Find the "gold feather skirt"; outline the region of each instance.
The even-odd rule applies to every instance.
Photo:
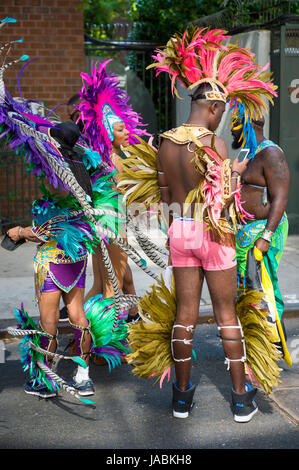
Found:
[[[278,364],[281,359],[281,356],[275,346],[271,341],[272,333],[267,320],[267,312],[262,311],[259,307],[260,301],[264,298],[264,293],[252,290],[247,290],[239,295],[236,304],[236,312],[241,324],[245,341],[246,355],[246,364],[249,375],[253,374],[254,378],[263,388],[267,394],[271,393],[272,389],[278,385],[279,381],[280,370]]]
[[[141,378],[156,377],[156,382],[161,379],[166,370],[172,367],[174,363],[171,352],[171,338],[172,330],[176,315],[176,300],[174,286],[170,290],[166,287],[162,274],[161,279],[157,281],[157,284],[152,286],[150,291],[142,298],[138,304],[139,312],[143,320],[129,326],[129,334],[128,338],[129,344],[129,348],[133,351],[127,357],[127,362],[134,364],[133,374]]]

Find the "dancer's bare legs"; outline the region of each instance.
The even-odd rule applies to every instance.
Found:
[[[235,303],[237,288],[237,277],[236,268],[231,268],[223,271],[210,271],[205,273],[207,283],[211,297],[216,322],[219,327],[224,326],[238,326],[238,321],[235,310]],[[242,358],[244,354],[241,339],[241,332],[239,328],[224,328],[219,331],[223,340],[223,348],[226,358],[238,360],[235,362],[230,362],[230,372],[234,389],[237,394],[245,393],[245,374],[244,363],[238,359]]]
[[[95,253],[92,256],[93,279],[93,284],[91,288],[87,294],[86,294],[84,299],[84,303],[91,298],[97,295],[102,294],[103,294],[103,283],[101,267],[100,266],[102,254],[101,250],[99,247],[94,249]]]
[[[237,281],[236,276],[236,267],[221,271],[204,271],[199,267],[191,267],[189,268],[174,268],[174,274],[177,302],[177,312],[175,324],[182,325],[186,327],[191,326],[195,329],[198,317],[199,307],[204,276],[206,278],[211,297],[216,321],[218,326],[238,326],[237,317],[235,311],[235,302]],[[243,361],[230,362],[230,372],[234,388],[237,393],[245,393],[245,375]],[[178,386],[183,391],[189,388],[191,360],[181,362],[175,362],[175,370],[177,378]],[[239,359],[243,357],[243,347],[241,341],[223,341],[223,347],[225,356],[231,359]],[[192,344],[185,344],[182,342],[173,342],[173,348],[175,359],[185,359],[192,356]],[[188,331],[184,328],[175,328],[173,335],[173,339],[181,339],[192,340],[193,336],[193,331]],[[225,339],[241,339],[241,333],[239,329],[229,328],[221,330],[221,336]]]
[[[61,295],[61,291],[58,290],[53,292],[41,292],[39,301],[38,303],[40,315],[40,325],[43,330],[50,335],[54,337],[54,339],[50,341],[47,349],[51,352],[55,352],[57,345],[57,330],[59,318],[59,306]],[[52,361],[52,357],[47,355],[47,362],[51,367]]]
[[[124,294],[136,295],[136,291],[134,285],[132,272],[130,267],[127,263],[126,270],[123,282],[123,290]],[[138,309],[136,304],[135,306],[131,307],[129,311],[129,316],[135,318],[138,313]]]
[[[84,288],[75,287],[68,293],[63,293],[63,299],[68,311],[70,324],[78,326],[81,328],[88,328],[89,323],[87,318],[84,312],[83,305],[84,292]],[[87,366],[89,363],[89,353],[91,341],[91,336],[89,332],[85,331],[81,341],[81,350],[82,348],[81,355],[82,358],[86,363]]]
[[[176,292],[177,310],[175,324],[187,327],[191,326],[195,329],[198,318],[200,300],[204,276],[201,267],[174,267],[173,270]],[[184,391],[188,389],[190,376],[191,360],[187,360],[183,362],[175,362],[175,370],[178,384],[178,388]],[[178,360],[189,358],[192,356],[192,344],[186,344],[179,341],[173,343],[174,357]],[[188,331],[184,328],[179,327],[174,329],[173,335],[173,339],[188,340],[193,340],[193,331]]]

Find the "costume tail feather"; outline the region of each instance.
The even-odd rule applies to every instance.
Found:
[[[127,356],[128,362],[134,364],[133,375],[144,378],[157,377],[156,383],[160,380],[160,387],[167,374],[169,380],[169,371],[174,363],[171,351],[171,336],[176,314],[176,301],[174,287],[169,290],[166,286],[162,275],[161,279],[157,281],[157,285],[153,285],[151,289],[140,301],[138,305],[140,314],[144,320],[129,326],[129,346],[133,352]]]
[[[239,295],[236,306],[236,312],[241,324],[245,341],[247,364],[251,372],[249,376],[253,375],[255,379],[264,389],[267,394],[272,393],[272,388],[278,385],[280,372],[278,364],[281,357],[275,346],[271,341],[269,326],[267,320],[267,313],[262,311],[258,306],[265,294],[253,290],[247,291]]]
[[[124,319],[126,312],[121,312],[115,325],[115,305],[113,297],[105,299],[102,298],[102,295],[98,295],[88,300],[84,306],[85,313],[90,323],[91,332],[93,340],[92,351],[95,355],[102,357],[108,362],[109,370],[121,364],[121,357],[123,357],[131,351],[127,346],[128,326]]]

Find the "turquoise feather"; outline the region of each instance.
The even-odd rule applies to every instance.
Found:
[[[2,18],[1,23],[16,23],[17,21],[16,19],[7,17],[3,19]]]
[[[90,400],[84,398],[78,397],[78,399],[84,403],[89,405],[93,405],[97,403]]]
[[[84,368],[87,368],[87,364],[86,363],[83,359],[78,356],[72,356],[72,360],[76,363],[77,363]]]

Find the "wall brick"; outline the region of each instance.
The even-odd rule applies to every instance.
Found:
[[[35,100],[41,99],[39,93],[43,84],[43,92],[46,92],[47,85],[56,86],[55,97],[51,89],[49,93],[48,101],[50,108],[65,102],[81,87],[80,73],[84,70],[84,34],[83,11],[80,7],[80,0],[6,0],[1,8],[1,17],[9,16],[18,19],[17,23],[4,26],[0,30],[0,41],[4,42],[23,37],[25,41],[21,44],[16,44],[11,54],[12,58],[25,54],[29,55],[30,59],[39,57],[38,61],[32,63],[22,72],[21,89],[26,91],[26,97]],[[17,75],[24,63],[13,66],[5,75],[5,86],[15,97],[17,92]],[[66,109],[62,106],[60,112],[62,119],[67,118]],[[63,78],[63,88],[58,88],[61,84]]]
[[[30,59],[40,58],[24,69],[21,76],[21,90],[24,98],[39,101],[45,101],[50,109],[62,103],[66,103],[71,96],[81,87],[82,82],[80,74],[84,69],[84,32],[83,11],[80,7],[81,0],[6,0],[0,4],[0,18],[11,17],[17,19],[17,23],[4,25],[0,30],[0,42],[3,43],[24,37],[23,43],[15,45],[10,52],[9,61],[19,57],[24,54],[30,55]],[[24,217],[24,212],[30,216],[32,202],[37,196],[36,190],[35,177],[24,176],[21,167],[17,166],[13,171],[13,167],[1,168],[0,175],[0,233],[1,231],[1,220],[3,224],[9,220],[13,221]],[[19,96],[18,85],[18,73],[26,63],[22,62],[11,67],[5,72],[4,79],[6,88],[13,97]],[[68,119],[66,106],[62,105],[57,110],[62,119]],[[7,197],[8,191],[10,195],[9,201]]]

